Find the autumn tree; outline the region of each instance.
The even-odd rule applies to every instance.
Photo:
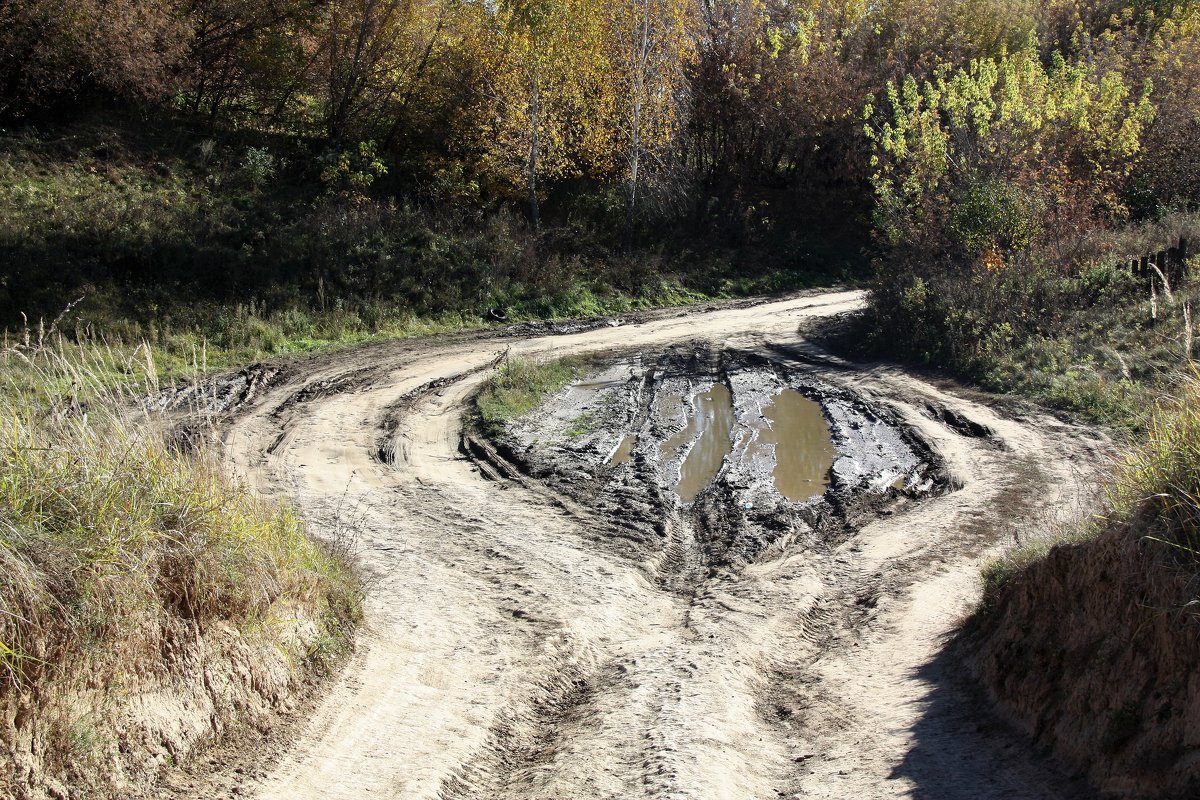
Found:
[[[850,194],[862,197],[865,175],[861,136],[854,120],[869,89],[861,58],[865,5],[834,3],[792,4],[762,0],[712,0],[704,5],[703,28],[696,61],[689,74],[692,105],[688,117],[688,163],[701,189],[706,208],[721,208],[721,219],[732,235],[771,229],[786,206],[785,227],[820,224],[817,219],[844,221],[854,216],[845,205]]]
[[[168,0],[10,0],[0,3],[0,114],[20,114],[31,108],[49,105],[60,99],[77,97],[89,90],[128,100],[151,100],[161,98],[175,88],[178,69],[185,56],[190,34],[189,19]]]
[[[638,208],[639,193],[649,171],[660,174],[667,170],[667,159],[682,123],[685,70],[694,52],[693,23],[690,4],[679,0],[619,0],[608,5],[608,47],[617,139],[616,147],[622,168],[626,210],[626,237],[631,241]]]
[[[976,59],[964,68],[941,67],[935,78],[921,85],[911,76],[888,86],[881,106],[868,105],[866,134],[875,146],[873,185],[876,191],[880,224],[893,242],[901,242],[934,220],[960,196],[982,182],[1001,180],[1045,195],[1051,214],[1072,207],[1090,214],[1113,210],[1119,204],[1118,191],[1132,168],[1144,132],[1154,115],[1149,86],[1132,88],[1119,72],[1101,72],[1086,61],[1070,62],[1057,53],[1046,66],[1034,46],[996,59]]]
[[[607,69],[601,6],[589,0],[509,0],[500,4],[492,26],[492,69],[485,79],[483,95],[487,119],[480,132],[484,167],[503,185],[520,189],[528,202],[530,217],[535,227],[541,223],[540,196],[545,182],[580,173],[585,163],[600,171],[605,170],[611,132],[602,123],[610,97],[604,89]]]
[[[1085,59],[1070,62],[1057,52],[1044,64],[1035,43],[1020,52],[976,60],[963,67],[944,66],[923,84],[911,76],[888,86],[880,105],[868,105],[866,133],[873,145],[877,224],[889,249],[873,288],[872,305],[881,325],[911,339],[914,349],[969,369],[1014,340],[1037,331],[1050,304],[1044,299],[1070,272],[1088,231],[1112,222],[1123,213],[1120,192],[1134,165],[1153,112],[1148,87],[1132,86],[1119,72],[1102,70]]]
[[[1165,21],[1148,41],[1144,36],[1129,37],[1126,43],[1127,70],[1154,85],[1153,101],[1156,108],[1155,119],[1145,135],[1137,169],[1128,192],[1128,200],[1142,216],[1153,216],[1169,209],[1193,207],[1200,202],[1200,149],[1195,145],[1200,138],[1200,9],[1194,9]]]
[[[186,68],[187,79],[185,94],[192,113],[206,114],[212,122],[222,115],[276,122],[282,118],[291,103],[308,90],[308,74],[318,54],[316,29],[325,0],[190,0],[183,8],[191,27]]]

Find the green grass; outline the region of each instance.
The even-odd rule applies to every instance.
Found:
[[[871,293],[871,307],[856,333],[866,349],[923,362],[976,383],[992,392],[1020,394],[1051,408],[1070,412],[1087,421],[1133,430],[1145,430],[1148,412],[1188,363],[1184,308],[1200,311],[1200,259],[1194,259],[1190,277],[1177,281],[1171,292],[1128,274],[1129,257],[1174,245],[1181,233],[1194,241],[1200,231],[1200,214],[1177,212],[1157,220],[1085,233],[1072,256],[1061,263],[1049,263],[1045,254],[1033,252],[995,269],[916,259],[901,252],[881,262]]]
[[[1177,288],[1172,301],[1160,295],[1157,304],[1157,319],[1152,318],[1149,292],[1132,293],[1109,301],[1067,310],[1055,333],[1038,334],[995,353],[979,368],[977,379],[985,389],[1023,394],[1048,407],[1072,412],[1089,421],[1132,430],[1145,430],[1149,422],[1148,413],[1160,398],[1172,393],[1181,373],[1189,368],[1185,351],[1184,303],[1200,312],[1200,284],[1193,280]]]
[[[342,349],[371,341],[408,338],[492,327],[496,324],[472,313],[450,312],[424,316],[382,304],[356,307],[339,307],[326,312],[301,310],[263,311],[251,303],[227,308],[216,306],[191,311],[191,318],[148,325],[116,318],[103,323],[103,338],[94,333],[99,324],[73,327],[65,332],[59,329],[74,321],[70,313],[54,327],[51,320],[36,321],[32,327],[0,333],[0,347],[51,345],[67,360],[107,374],[114,381],[138,371],[144,384],[156,386],[234,368],[276,356]],[[567,299],[555,304],[544,298],[506,306],[508,324],[527,321],[562,320],[614,315],[669,306],[686,305],[713,300],[710,296],[689,291],[672,281],[662,281],[635,295],[614,291],[599,293],[580,288]],[[11,380],[22,381],[31,374],[25,370],[9,370],[7,366],[20,360],[0,360],[0,375],[8,371]],[[93,358],[96,341],[103,341],[107,357],[98,362]],[[153,375],[147,374],[147,353],[153,354],[148,366]]]
[[[1108,501],[1115,514],[1127,519],[1137,514],[1153,519],[1157,538],[1175,548],[1200,569],[1200,370],[1193,364],[1190,374],[1179,379],[1170,395],[1160,400],[1152,417],[1144,443],[1127,456],[1116,480],[1108,491]]]
[[[305,140],[232,131],[190,134],[169,119],[148,123],[103,115],[44,130],[0,131],[0,330],[12,341],[26,313],[33,327],[82,297],[57,328],[69,337],[90,339],[99,331],[114,346],[132,351],[144,340],[154,347],[161,381],[204,368],[221,369],[272,356],[354,344],[370,339],[410,336],[484,326],[489,309],[502,309],[511,321],[590,317],[827,285],[854,272],[854,261],[797,242],[770,252],[714,248],[688,239],[655,242],[631,254],[608,240],[594,222],[564,219],[535,232],[520,215],[504,209],[476,210],[418,204],[403,195],[411,186],[381,184],[375,194],[349,203],[328,195],[318,177],[322,146]],[[277,169],[264,185],[247,174],[244,157],[250,147],[271,153]]]
[[[573,419],[564,433],[569,437],[576,438],[586,436],[594,432],[600,423],[598,415],[593,412],[585,411]]]
[[[537,407],[545,396],[558,390],[585,373],[591,362],[583,358],[569,358],[545,361],[511,357],[492,376],[476,398],[476,406],[481,424],[485,431],[498,434],[507,423],[528,413]]]

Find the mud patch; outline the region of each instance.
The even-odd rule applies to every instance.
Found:
[[[656,354],[639,353],[604,366],[554,395],[528,416],[511,423],[496,448],[530,474],[604,514],[627,537],[643,543],[669,572],[697,576],[715,565],[749,563],[771,550],[799,541],[818,541],[887,503],[933,493],[939,485],[939,465],[928,449],[887,412],[813,371],[784,368],[762,357],[731,351],[679,350]]]
[[[802,502],[824,493],[830,482],[830,474],[836,455],[830,430],[819,403],[792,389],[783,389],[763,412],[763,421],[754,432],[757,448],[770,448],[776,463],[772,473],[775,486],[781,495],[794,502]]]
[[[717,383],[708,389],[695,395],[685,427],[663,444],[659,455],[665,461],[670,461],[681,449],[686,452],[680,464],[678,481],[672,487],[684,503],[692,503],[696,497],[716,476],[732,449],[731,433],[735,420],[731,394],[725,385]]]
[[[620,442],[610,457],[609,462],[610,466],[617,467],[630,462],[632,458],[633,449],[636,442],[636,436],[632,434],[627,434]]]

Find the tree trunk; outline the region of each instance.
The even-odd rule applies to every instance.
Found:
[[[540,210],[537,192],[537,170],[539,154],[539,124],[540,108],[539,85],[535,76],[531,83],[531,98],[529,106],[530,140],[529,156],[527,166],[527,181],[528,185],[531,221],[536,231],[540,227]]]

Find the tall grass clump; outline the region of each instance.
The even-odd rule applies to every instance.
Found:
[[[1137,518],[1141,525],[1150,529],[1149,536],[1170,546],[1194,565],[1200,568],[1200,371],[1193,365],[1191,373],[1180,379],[1174,391],[1162,399],[1151,419],[1145,441],[1128,456],[1109,493],[1111,504],[1116,514],[1127,519]]]
[[[311,620],[324,655],[331,639],[345,642],[358,615],[358,590],[345,556],[310,540],[293,509],[262,499],[228,476],[204,446],[184,452],[169,444],[166,425],[146,398],[157,386],[151,352],[141,347],[131,359],[99,345],[28,343],[0,354],[0,708],[30,708],[23,733],[20,713],[14,730],[0,729],[0,761],[33,757],[20,744],[31,739],[42,772],[67,774],[84,786],[101,779],[81,773],[89,762],[78,751],[81,742],[108,742],[113,755],[127,748],[113,744],[122,735],[105,713],[120,714],[112,699],[144,688],[203,678],[195,659],[220,659],[218,641],[263,644],[267,652],[294,647],[299,638],[279,633],[297,619]],[[66,698],[102,686],[110,696],[100,708],[85,707]],[[319,648],[305,645],[289,656],[299,669]],[[93,773],[111,769],[97,760]],[[81,719],[90,735],[80,738]]]
[[[1106,483],[1092,508],[1099,507],[1101,513],[1085,514],[1082,509],[1069,520],[1055,522],[1048,531],[1025,539],[1018,546],[987,563],[982,570],[983,606],[988,606],[1018,577],[1046,558],[1059,545],[1081,544],[1107,534],[1133,535],[1147,543],[1165,546],[1177,566],[1200,575],[1200,373],[1194,365],[1191,372],[1175,379],[1170,390],[1146,416],[1146,430],[1139,440],[1133,444]]]

